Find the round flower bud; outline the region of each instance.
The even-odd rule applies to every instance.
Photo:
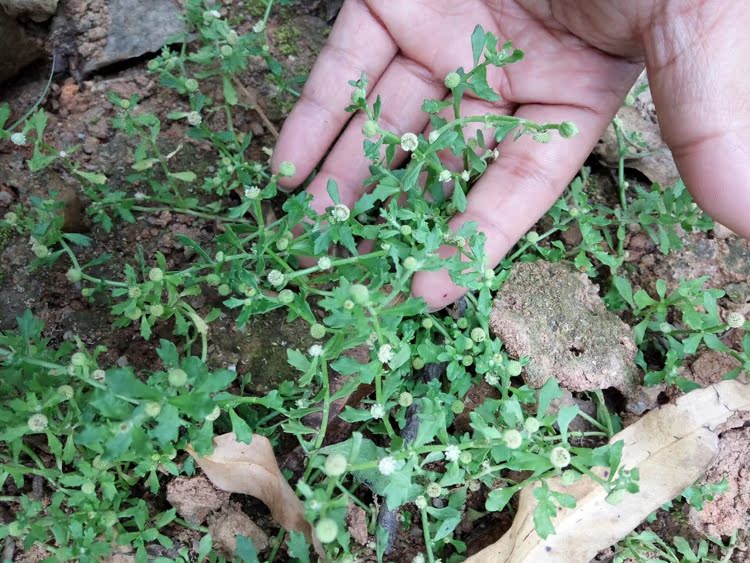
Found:
[[[276,248],[281,251],[283,251],[287,249],[289,245],[289,239],[287,238],[282,238],[278,240],[277,240],[275,244]]]
[[[149,313],[154,316],[157,317],[161,317],[164,313],[164,309],[163,305],[159,304],[154,304],[149,307]]]
[[[331,208],[330,215],[331,221],[340,223],[345,222],[349,219],[350,215],[350,209],[346,205],[342,204],[337,204]]]
[[[364,122],[362,128],[362,132],[366,138],[371,138],[378,134],[379,128],[377,122],[372,120],[368,120]]]
[[[444,83],[447,89],[453,89],[457,87],[460,83],[461,79],[458,73],[454,72],[450,72],[445,76]]]
[[[70,361],[72,365],[77,367],[81,367],[87,364],[88,359],[85,353],[81,352],[75,352],[71,357]]]
[[[48,425],[48,419],[45,415],[41,414],[33,414],[28,418],[27,423],[28,428],[33,432],[42,432],[47,429]]]
[[[161,406],[158,402],[150,401],[145,404],[144,408],[144,412],[145,412],[147,416],[152,417],[152,418],[158,416],[161,410]]]
[[[352,300],[348,299],[344,301],[343,305],[344,309],[349,311],[353,309],[354,307],[354,303]]]
[[[437,498],[441,496],[443,492],[442,487],[437,483],[432,482],[427,485],[425,489],[426,495],[431,498]]]
[[[262,20],[260,20],[254,24],[252,29],[254,33],[262,33],[264,32],[266,28],[266,23]]]
[[[131,106],[131,102],[127,99],[123,99],[121,100],[120,100],[119,104],[121,108],[126,110],[130,108]]]
[[[279,301],[283,304],[289,304],[293,302],[295,297],[294,292],[289,289],[283,289],[278,296]]]
[[[526,235],[526,239],[529,243],[534,244],[536,244],[540,239],[540,235],[536,232],[535,231],[531,231]]]
[[[283,161],[279,166],[279,175],[286,177],[291,177],[295,175],[296,171],[296,166],[293,162],[287,161]]]
[[[32,247],[32,251],[36,257],[41,259],[45,258],[49,255],[49,251],[48,247],[44,245],[39,244]]]
[[[390,344],[382,344],[379,349],[377,355],[379,361],[384,364],[388,363],[392,360],[394,355],[392,347]]]
[[[135,321],[141,318],[142,314],[142,310],[138,307],[134,308],[129,314],[126,315],[128,319]]]
[[[427,330],[428,330],[432,329],[434,325],[434,321],[431,318],[427,317],[429,318],[424,318],[421,323],[422,327]]]
[[[417,261],[414,257],[410,256],[409,256],[404,259],[403,264],[404,268],[410,271],[412,271],[416,270],[418,266],[418,262]]]
[[[727,325],[731,328],[739,328],[743,327],[746,321],[745,317],[742,313],[734,311],[728,314],[726,320]]]
[[[220,284],[221,280],[220,276],[218,274],[212,273],[207,275],[205,279],[206,283],[210,286],[217,286]]]
[[[231,45],[222,45],[220,48],[220,53],[222,57],[229,57],[233,54],[234,50]]]
[[[18,215],[14,212],[9,212],[4,215],[3,220],[11,226],[15,226],[17,224],[18,220]]]
[[[277,270],[273,269],[268,272],[267,276],[267,280],[269,284],[275,287],[278,287],[284,284],[284,274]]]
[[[315,532],[316,536],[321,543],[326,544],[335,541],[338,533],[338,525],[335,520],[328,518],[323,518],[315,525]]]
[[[510,449],[518,449],[522,445],[523,439],[522,434],[517,430],[513,429],[509,429],[503,432],[503,440],[506,446]]]
[[[466,318],[462,317],[456,322],[457,327],[462,330],[468,328],[468,321]]]
[[[460,414],[464,411],[465,407],[464,402],[459,400],[454,400],[451,404],[450,408],[451,412],[457,415]]]
[[[81,485],[81,492],[87,495],[91,495],[95,493],[96,488],[94,483],[89,481],[85,482]]]
[[[214,408],[209,414],[204,417],[206,421],[212,422],[216,420],[220,416],[221,412],[221,408],[219,406],[215,406]]]
[[[366,305],[370,301],[369,291],[367,287],[361,284],[353,284],[350,288],[349,292],[352,299],[356,304],[362,305]]]
[[[472,330],[470,334],[471,338],[474,342],[479,343],[484,342],[486,338],[486,334],[483,328],[477,327]]]
[[[164,271],[157,267],[150,269],[148,276],[151,281],[155,282],[159,282],[163,280],[164,276]]]
[[[217,288],[217,292],[219,295],[224,297],[227,296],[231,293],[231,289],[229,285],[225,284],[222,284]]]
[[[370,413],[373,419],[383,419],[386,413],[385,407],[382,404],[376,403],[370,407]]]
[[[420,357],[415,357],[412,361],[412,365],[413,369],[418,370],[422,370],[420,369],[424,368],[425,364],[424,360]]]
[[[184,85],[187,91],[192,92],[198,91],[199,85],[197,81],[197,80],[190,78],[185,81]]]
[[[324,271],[330,269],[332,265],[331,263],[331,259],[326,256],[322,256],[318,261],[318,268],[319,268]]]
[[[81,281],[82,277],[82,273],[80,269],[74,268],[70,268],[66,273],[67,279],[72,283],[77,283]]]
[[[137,299],[142,296],[142,291],[140,287],[136,286],[128,288],[128,297],[131,299]]]
[[[541,144],[545,144],[549,142],[550,140],[550,135],[548,131],[541,131],[534,134],[533,139],[537,142]]]
[[[422,510],[426,509],[428,505],[428,501],[427,500],[423,495],[419,495],[415,500],[414,502],[417,509]]]
[[[401,407],[407,408],[413,404],[413,395],[407,391],[400,393],[399,397],[398,402]]]
[[[550,461],[554,467],[561,469],[569,465],[571,458],[570,452],[565,448],[561,446],[557,446],[550,451],[549,456]]]
[[[534,417],[528,417],[524,422],[524,428],[528,433],[532,434],[538,431],[541,425],[538,419]]]
[[[323,353],[324,349],[323,348],[320,344],[314,344],[308,349],[308,353],[311,357],[315,358],[316,357],[320,357]]]
[[[452,173],[448,170],[445,170],[441,171],[438,177],[438,181],[445,183],[446,182],[450,181],[452,178]]]
[[[231,45],[235,45],[237,44],[239,40],[239,36],[235,30],[230,30],[227,34],[226,39],[227,43]]]
[[[409,132],[402,135],[400,141],[401,147],[404,151],[411,152],[417,149],[419,143],[417,135]]]
[[[409,236],[411,235],[413,231],[411,226],[407,225],[402,225],[400,228],[400,233],[404,236]]]
[[[184,370],[177,368],[173,368],[169,370],[167,375],[169,384],[174,387],[181,387],[186,385],[188,380],[188,374]]]
[[[10,138],[11,141],[14,145],[21,146],[25,145],[27,141],[26,135],[24,133],[20,132],[16,132],[11,135]]]
[[[577,127],[574,123],[567,121],[560,123],[559,132],[560,136],[564,138],[569,138],[577,135],[579,131]]]
[[[201,125],[203,120],[201,114],[196,111],[192,111],[187,114],[186,119],[191,126],[197,127]]]
[[[101,382],[105,381],[106,377],[106,373],[105,371],[101,369],[96,369],[98,370],[95,370],[91,373],[91,377],[94,381]]]
[[[112,511],[108,511],[102,516],[101,521],[103,525],[109,528],[113,527],[118,523],[119,519],[116,513]]]
[[[474,360],[473,356],[469,354],[467,354],[463,356],[461,360],[463,365],[467,367],[472,365]]]
[[[515,377],[521,374],[522,370],[522,366],[519,361],[512,360],[508,362],[507,368],[508,374]]]
[[[58,393],[66,400],[72,399],[74,395],[74,390],[72,386],[68,385],[61,385],[58,389]]]
[[[472,462],[473,461],[473,457],[470,451],[466,450],[462,450],[460,455],[459,457],[459,461],[464,464],[468,464]]]
[[[325,474],[330,477],[338,477],[342,475],[346,472],[348,466],[348,462],[345,455],[335,453],[328,456],[325,461],[324,470]]]
[[[321,339],[325,337],[326,333],[326,330],[323,324],[316,323],[310,326],[310,334],[313,338],[317,339]]]

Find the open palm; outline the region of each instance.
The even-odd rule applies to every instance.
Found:
[[[469,36],[477,23],[526,52],[523,62],[490,72],[488,81],[502,98],[494,103],[466,97],[461,110],[465,115],[511,114],[538,122],[573,121],[581,133],[571,140],[555,139],[542,146],[527,138],[500,144],[500,157],[469,193],[467,210],[452,220],[456,229],[465,221],[476,221],[487,237],[487,253],[493,264],[546,212],[578,170],[643,67],[644,53],[658,106],[666,138],[674,150],[681,173],[703,207],[741,234],[750,235],[750,182],[746,167],[750,110],[740,106],[735,113],[720,102],[719,118],[696,120],[701,111],[716,114],[716,103],[701,85],[705,80],[679,65],[688,49],[724,49],[750,55],[750,44],[741,31],[750,18],[740,10],[721,6],[705,17],[703,5],[717,2],[694,2],[694,10],[683,6],[678,14],[669,14],[669,1],[483,0],[347,0],[299,101],[284,126],[274,156],[274,163],[289,160],[298,166],[295,176],[286,180],[286,187],[296,187],[330,150],[317,177],[308,188],[314,197],[313,206],[319,213],[331,204],[325,188],[328,178],[338,181],[342,202],[350,206],[362,195],[369,163],[362,153],[362,115],[351,120],[343,110],[349,103],[350,90],[343,85],[364,72],[374,86],[370,96],[383,98],[381,125],[398,134],[423,131],[428,117],[420,110],[423,99],[445,97],[444,76],[459,67],[470,68],[472,60]],[[445,271],[418,274],[412,289],[434,308],[450,303],[462,293]],[[721,172],[746,180],[732,193],[697,164],[716,155],[717,147],[732,168]],[[692,42],[677,36],[679,50],[669,43],[682,27],[709,25],[719,26],[722,38]],[[745,72],[737,96],[749,100],[750,86]],[[741,68],[726,76],[714,71],[713,80],[735,82]],[[679,104],[667,98],[681,88]],[[727,36],[727,25],[737,33]],[[741,163],[731,164],[732,153]]]

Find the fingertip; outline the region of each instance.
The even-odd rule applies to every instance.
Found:
[[[418,272],[414,277],[412,281],[411,291],[413,296],[424,299],[430,312],[434,312],[442,309],[451,304],[461,297],[467,290],[457,285],[451,280],[450,275],[447,270],[443,270]]]

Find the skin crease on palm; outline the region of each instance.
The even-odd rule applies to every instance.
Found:
[[[363,194],[362,181],[368,176],[368,163],[363,155],[362,116],[351,117],[344,110],[351,97],[347,82],[365,73],[371,86],[371,103],[378,94],[383,100],[382,126],[396,133],[425,131],[428,117],[419,109],[424,98],[445,98],[444,75],[462,66],[470,69],[472,60],[469,38],[476,23],[526,52],[524,61],[490,73],[489,82],[502,96],[496,104],[465,98],[462,114],[509,113],[539,122],[573,121],[581,132],[572,139],[556,138],[543,146],[528,138],[502,141],[499,158],[470,191],[466,213],[453,218],[451,226],[456,230],[464,221],[476,221],[487,237],[487,253],[494,266],[552,205],[579,170],[645,64],[664,139],[670,147],[682,177],[699,205],[717,220],[742,236],[750,237],[750,39],[750,12],[742,1],[703,0],[346,0],[327,44],[316,63],[301,98],[284,125],[274,155],[274,167],[283,161],[295,162],[297,172],[283,183],[290,190],[299,185],[326,157],[309,188],[318,213],[332,204],[325,189],[328,178],[338,181],[342,202],[350,206]],[[433,311],[455,301],[463,292],[444,271],[418,273],[412,284],[413,293],[424,298]]]

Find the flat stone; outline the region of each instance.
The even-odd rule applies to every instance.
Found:
[[[0,6],[4,9],[7,14],[15,17],[20,16],[25,16],[37,21],[43,21],[55,14],[59,0],[0,0]]]
[[[183,14],[178,4],[172,0],[150,0],[146,2],[139,0],[108,0],[105,5],[109,13],[109,23],[103,48],[95,50],[84,65],[84,73],[89,73],[116,63],[141,56],[147,53],[158,51],[175,36],[185,32]],[[97,37],[104,33],[96,29]]]
[[[640,399],[638,388],[638,371],[634,363],[637,350],[631,328],[606,308],[598,293],[598,289],[587,276],[563,264],[538,261],[516,265],[509,279],[497,294],[491,317],[491,329],[504,343],[510,355],[514,357],[529,356],[531,360],[521,375],[530,387],[539,388],[551,377],[556,378],[561,387],[573,391],[604,389],[614,387],[631,399]]]

